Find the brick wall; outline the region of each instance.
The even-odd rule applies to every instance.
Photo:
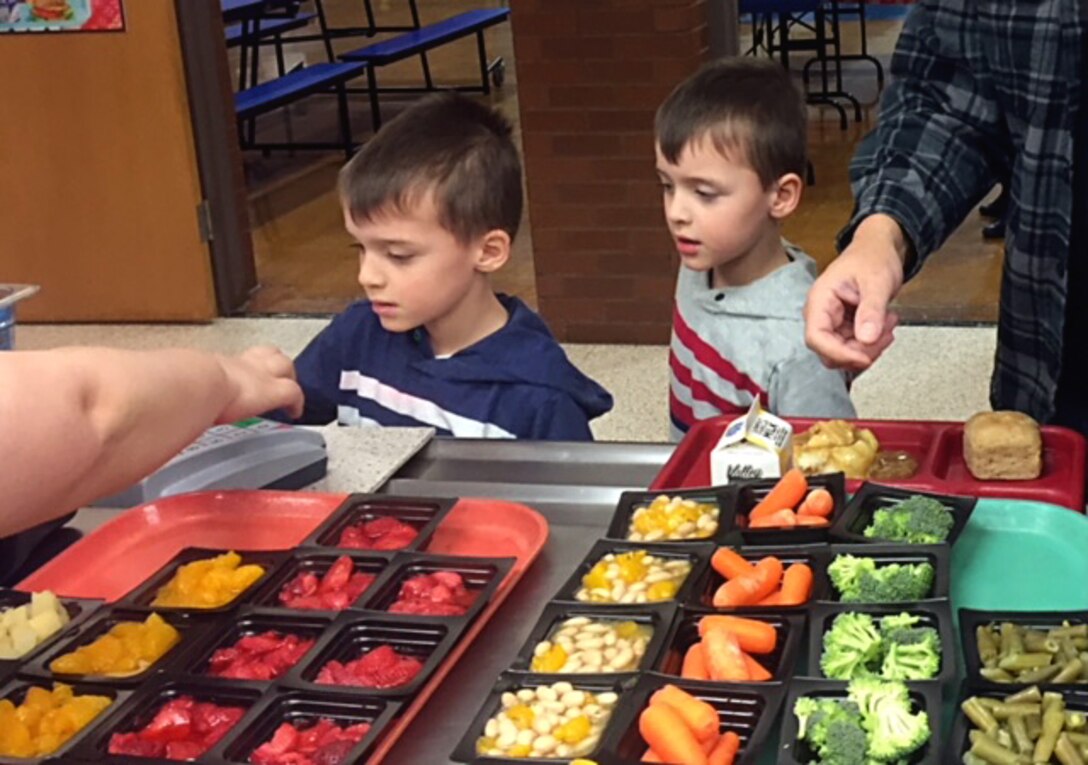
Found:
[[[653,117],[658,105],[680,79],[693,72],[707,56],[706,0],[513,0],[511,4],[529,210],[540,311],[561,340],[575,342],[661,343],[668,341],[672,296],[678,262],[665,227],[653,156]]]

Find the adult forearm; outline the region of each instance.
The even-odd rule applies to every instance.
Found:
[[[0,354],[0,488],[7,500],[0,521],[0,535],[64,514],[74,508],[122,488],[159,467],[216,420],[237,394],[216,355],[178,349],[143,353],[97,348],[30,353]]]

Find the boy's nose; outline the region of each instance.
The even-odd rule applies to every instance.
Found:
[[[679,195],[674,194],[671,199],[667,200],[665,204],[665,213],[669,222],[674,225],[680,225],[690,223],[690,214],[688,210],[688,206],[683,202]]]
[[[369,258],[364,255],[360,259],[360,263],[358,279],[359,284],[366,290],[372,290],[381,287],[384,283],[384,278],[378,265],[375,258]]]

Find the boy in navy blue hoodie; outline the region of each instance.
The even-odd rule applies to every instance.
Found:
[[[306,396],[303,424],[431,426],[440,434],[461,437],[591,440],[590,420],[612,409],[611,395],[573,366],[542,320],[518,299],[493,293],[488,276],[506,264],[522,212],[521,168],[508,121],[492,110],[453,92],[424,98],[388,123],[341,171],[339,185],[345,224],[360,255],[359,281],[369,299],[355,303],[331,322],[295,360],[298,380]]]

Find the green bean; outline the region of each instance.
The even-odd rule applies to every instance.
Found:
[[[1071,639],[1067,637],[1058,638],[1058,643],[1059,653],[1065,661],[1070,662],[1078,660],[1079,654]]]
[[[1006,657],[1013,654],[1018,654],[1023,652],[1023,646],[1019,628],[1014,624],[1007,622],[1000,624],[1000,654]]]
[[[1077,637],[1073,637],[1072,640],[1073,644],[1078,650],[1083,651],[1088,648],[1088,638]]]
[[[1008,704],[1027,703],[1041,703],[1043,696],[1038,686],[1034,685],[1005,697],[1003,701]]]
[[[979,697],[972,697],[965,700],[961,705],[961,709],[971,722],[984,732],[988,734],[993,734],[1001,727],[994,715],[981,703]]]
[[[1085,761],[1081,756],[1078,750],[1066,733],[1062,733],[1058,737],[1054,752],[1061,765],[1085,765]]]
[[[1047,645],[1050,644],[1056,646],[1057,642],[1051,643],[1051,639],[1048,634],[1037,630],[1029,629],[1023,632],[1022,637],[1022,641],[1025,648],[1029,651],[1044,651],[1048,650]]]
[[[993,765],[1019,765],[1019,759],[1016,753],[1002,746],[980,731],[971,731],[970,736],[971,745],[970,752]]]
[[[1036,743],[1032,761],[1039,763],[1046,763],[1050,761],[1059,736],[1064,726],[1064,711],[1062,699],[1059,695],[1056,701],[1052,694],[1048,693],[1044,695],[1044,709],[1041,734]]]
[[[1039,668],[1052,665],[1054,656],[1048,653],[1041,652],[1039,653],[1018,653],[1009,655],[999,660],[998,664],[999,668],[1009,671],[1021,671]]]
[[[984,665],[988,665],[992,662],[996,662],[998,656],[999,648],[998,644],[995,640],[990,626],[985,625],[981,625],[976,628],[976,642],[980,659]]]
[[[1082,669],[1081,680],[1088,680],[1088,652],[1081,652],[1078,657],[1082,663]]]
[[[1011,683],[1016,682],[1016,678],[1011,674],[1003,670],[996,667],[982,667],[979,674],[985,679],[999,683]]]
[[[1076,658],[1065,664],[1052,680],[1052,682],[1057,684],[1066,683],[1071,683],[1080,676],[1083,668],[1083,664],[1079,658]]]
[[[1072,730],[1080,730],[1086,727],[1087,720],[1084,713],[1074,711],[1066,710],[1064,724],[1067,731]]]
[[[1050,631],[1050,636],[1056,638],[1064,637],[1075,638],[1088,638],[1088,624],[1080,624],[1073,626],[1066,624],[1062,627]]]
[[[1033,740],[1037,739],[1041,734],[1042,726],[1041,719],[1041,715],[1029,715],[1025,717],[1025,725],[1028,731],[1029,737]]]
[[[1067,734],[1074,743],[1083,746],[1088,746],[1088,733],[1073,732],[1067,731]]]
[[[1028,703],[1008,704],[1003,702],[990,710],[993,717],[998,720],[1006,720],[1014,716],[1022,716],[1039,713],[1042,709],[1040,705]]]
[[[1032,753],[1034,745],[1027,732],[1024,716],[1017,715],[1009,718],[1008,723],[1010,733],[1018,751],[1022,754]]]
[[[1018,678],[1018,682],[1029,683],[1044,683],[1060,671],[1060,665],[1050,665],[1048,666],[1022,672]]]

